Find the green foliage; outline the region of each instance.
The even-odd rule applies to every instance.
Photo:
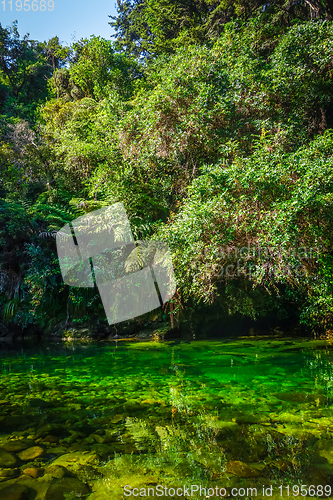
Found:
[[[57,262],[54,235],[61,227],[80,215],[119,201],[124,203],[136,239],[165,239],[172,248],[178,291],[169,309],[174,316],[187,303],[184,313],[215,302],[224,314],[238,314],[258,318],[262,316],[296,317],[313,329],[333,327],[332,278],[332,179],[333,113],[332,50],[333,25],[329,3],[322,1],[270,2],[234,0],[173,2],[150,0],[119,4],[121,15],[117,18],[118,46],[95,35],[64,48],[56,37],[42,44],[19,38],[16,26],[0,30],[0,164],[0,244],[1,306],[4,317],[25,327],[34,323],[45,329],[57,320],[67,322],[106,321],[100,299],[94,290],[64,287]],[[138,55],[138,62],[124,54]]]
[[[35,111],[37,107],[47,96],[47,80],[51,75],[51,67],[48,62],[48,59],[43,49],[43,44],[30,40],[27,34],[21,39],[17,29],[17,22],[14,22],[12,26],[7,28],[3,28],[0,23],[0,113],[4,113],[10,116],[18,116],[33,121]]]
[[[78,187],[82,189],[94,170],[106,162],[111,162],[117,152],[113,146],[111,125],[107,119],[108,115],[107,104],[101,105],[92,98],[84,98],[78,101],[66,102],[60,99],[49,102],[44,108],[42,112],[46,122],[45,133],[49,138],[49,142],[53,152],[54,171],[61,164],[61,170],[57,173],[64,177],[72,188]]]
[[[132,106],[118,125],[118,137],[121,153],[127,163],[136,170],[136,178],[143,176],[148,179],[151,191],[163,194],[172,210],[183,197],[186,187],[197,176],[201,166],[224,158],[228,160],[240,154],[249,154],[253,151],[254,139],[264,133],[273,134],[280,147],[287,151],[306,143],[312,135],[325,129],[331,122],[333,95],[330,61],[333,54],[329,41],[332,35],[332,23],[311,22],[290,28],[286,34],[275,34],[275,46],[268,59],[263,48],[268,28],[262,28],[260,17],[245,24],[233,23],[226,26],[224,34],[211,48],[196,46],[179,49],[173,57],[157,60],[149,69],[148,76],[132,102]],[[291,75],[294,70],[298,73],[297,85]],[[284,59],[285,51],[291,54]]]
[[[290,26],[295,22],[318,18],[332,20],[333,11],[329,0],[313,0],[309,1],[299,0],[294,1],[274,0],[268,3],[264,0],[171,0],[125,0],[118,3],[117,17],[110,16],[113,20],[110,24],[115,29],[117,46],[128,54],[149,59],[158,55],[174,53],[177,48],[197,44],[209,44],[221,35],[226,24],[232,20],[246,20],[260,13],[264,13],[265,24],[271,28],[277,25],[281,27]]]
[[[70,64],[68,68],[54,68],[54,75],[50,82],[52,88],[56,90],[57,98],[62,97],[66,99],[81,99],[85,97],[99,100],[106,97],[115,92],[126,99],[130,97],[133,91],[133,83],[138,74],[137,65],[134,60],[128,58],[121,54],[115,52],[112,42],[99,37],[91,36],[90,39],[82,39],[74,44],[67,52],[70,57]],[[63,54],[64,48],[61,47],[54,49],[52,45],[50,52],[56,54]]]
[[[204,168],[201,176],[193,182],[189,190],[189,196],[176,216],[166,225],[161,225],[156,237],[166,240],[173,250],[177,276],[178,288],[186,299],[192,298],[209,303],[222,295],[224,310],[230,313],[239,312],[245,315],[255,317],[272,312],[273,307],[281,314],[286,314],[285,304],[291,302],[298,309],[303,322],[313,327],[333,323],[333,286],[332,271],[333,175],[332,158],[333,135],[330,131],[294,153],[284,153],[275,148],[272,139],[261,139],[256,150],[250,157],[239,157],[233,162]]]
[[[57,321],[66,320],[69,313],[73,321],[77,318],[82,320],[82,311],[85,311],[92,299],[90,290],[71,290],[63,284],[56,252],[54,236],[57,230],[84,212],[75,206],[70,205],[68,193],[60,189],[48,191],[39,195],[37,200],[27,196],[22,202],[0,199],[0,263],[2,316],[5,320],[13,321],[22,327],[36,324],[44,328],[53,322],[56,317]],[[99,297],[93,292],[95,304],[99,305]]]

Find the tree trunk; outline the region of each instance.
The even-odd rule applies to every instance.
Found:
[[[331,14],[330,9],[326,4],[328,2],[325,2],[325,8],[318,0],[305,0],[305,2],[310,8],[310,13],[311,19],[319,18],[324,16],[328,19],[331,19]]]

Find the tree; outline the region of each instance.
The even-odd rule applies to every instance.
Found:
[[[28,34],[21,38],[17,28],[17,22],[14,22],[10,28],[3,28],[0,23],[0,82],[2,89],[2,98],[0,104],[4,113],[19,116],[33,120],[33,113],[39,103],[47,97],[47,79],[52,75],[52,68],[43,49],[43,44],[30,40]]]
[[[61,82],[59,82],[58,74],[58,70],[64,66],[70,57],[71,49],[60,44],[59,38],[56,36],[48,40],[48,42],[41,44],[42,49],[43,49],[52,65],[53,76],[52,79],[52,84],[55,86],[57,94],[57,99],[59,99]]]
[[[82,39],[73,45],[67,53],[70,63],[69,68],[61,67],[56,68],[52,82],[53,87],[56,87],[57,94],[57,98],[61,97],[71,100],[78,100],[86,97],[98,100],[108,96],[110,93],[115,92],[121,96],[128,99],[132,94],[134,81],[139,75],[135,62],[127,57],[115,52],[112,42],[99,37],[91,36],[90,39]],[[51,53],[63,55],[64,49],[59,48]]]
[[[224,311],[232,314],[236,312],[255,318],[275,313],[278,318],[286,317],[291,309],[297,312],[303,323],[314,329],[332,328],[333,322],[333,255],[332,251],[333,243],[333,182],[332,151],[333,137],[331,129],[307,145],[290,154],[281,151],[272,137],[262,136],[257,144],[257,150],[250,156],[239,156],[232,162],[208,166],[202,169],[202,175],[191,184],[188,197],[177,214],[172,216],[168,224],[161,224],[155,238],[165,240],[173,250],[173,259],[177,274],[178,289],[184,300],[199,303],[212,303],[219,299]]]
[[[271,25],[276,24],[290,26],[293,22],[298,20],[302,21],[315,18],[332,19],[332,8],[330,0],[274,0],[270,2],[263,0],[164,0],[118,0],[117,16],[110,16],[113,21],[109,23],[116,32],[115,36],[118,49],[139,58],[150,58],[165,53],[173,53],[178,47],[194,44],[206,44],[220,36],[223,31],[225,24],[233,20],[247,20],[263,12],[267,14],[265,22]]]

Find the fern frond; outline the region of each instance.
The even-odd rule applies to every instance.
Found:
[[[19,302],[19,298],[17,297],[15,298],[10,300],[4,305],[3,312],[3,318],[7,320],[10,320],[14,315],[15,310],[17,307]]]

